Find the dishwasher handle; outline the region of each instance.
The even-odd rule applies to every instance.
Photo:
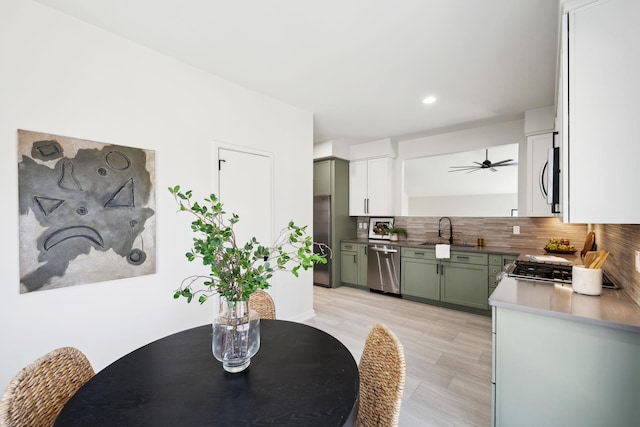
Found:
[[[372,246],[371,247],[370,245],[369,250],[376,252],[391,253],[396,253],[399,251],[395,249],[380,248]]]

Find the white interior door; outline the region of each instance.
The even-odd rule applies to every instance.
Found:
[[[234,227],[238,244],[242,245],[252,237],[256,237],[259,242],[266,246],[270,245],[273,239],[272,226],[272,174],[271,167],[272,161],[271,156],[244,151],[239,149],[219,148],[218,153],[219,170],[218,175],[218,195],[228,215],[234,213],[239,216],[239,221]]]

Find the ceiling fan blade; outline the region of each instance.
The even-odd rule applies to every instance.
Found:
[[[494,167],[497,166],[504,166],[508,163],[513,161],[513,159],[506,159],[508,160],[503,160],[498,162],[492,163],[491,167],[492,166]]]
[[[487,169],[491,170],[493,172],[497,172],[496,167],[506,166],[517,165],[517,162],[513,163],[515,159],[506,159],[498,162],[492,163],[488,158],[488,149],[485,150],[486,156],[486,160],[482,162],[473,162],[476,166],[472,165],[464,166],[450,166],[449,172],[468,171],[465,173],[470,173],[474,172],[478,170]]]
[[[480,168],[472,166],[470,167],[456,167],[456,169],[447,171],[450,172],[455,172],[471,170],[472,171],[477,170],[481,169]]]

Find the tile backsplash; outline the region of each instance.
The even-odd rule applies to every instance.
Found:
[[[500,217],[452,217],[454,244],[474,244],[478,238],[484,239],[485,245],[515,249],[543,248],[551,237],[567,238],[580,250],[583,246],[584,240],[588,231],[595,231],[597,248],[606,250],[610,252],[603,270],[623,286],[623,290],[640,306],[640,274],[635,271],[634,252],[640,249],[640,225],[625,225],[609,224],[603,225],[565,224],[556,218]],[[395,217],[395,225],[407,229],[408,234],[407,241],[419,243],[438,241],[438,225],[439,217],[415,217]],[[357,238],[368,239],[368,229],[357,229]],[[443,244],[448,239],[448,222],[443,223]],[[521,234],[513,234],[513,226],[518,226]],[[368,217],[359,217],[357,222],[368,222]]]
[[[582,248],[587,232],[587,225],[565,224],[555,218],[498,217],[450,217],[452,222],[454,244],[475,244],[478,238],[484,239],[486,246],[493,246],[509,248],[543,248],[551,237],[567,238],[577,247]],[[438,241],[438,225],[439,217],[412,217],[395,217],[395,226],[407,228],[408,236],[406,240],[417,243]],[[447,222],[443,222],[442,241],[446,243],[449,231]],[[368,230],[357,229],[357,238],[368,239]],[[513,234],[513,226],[518,226],[521,234]],[[369,222],[367,217],[359,217],[357,222]]]
[[[636,224],[607,224],[605,225],[600,224],[596,225],[591,225],[589,229],[594,231],[596,235],[596,242],[599,248],[610,252],[603,269],[617,281],[624,286],[624,289],[635,302],[640,306],[640,273],[635,271],[635,260],[634,258],[635,250],[640,250],[640,225]]]

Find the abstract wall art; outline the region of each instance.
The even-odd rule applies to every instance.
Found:
[[[20,292],[24,293],[144,275],[155,273],[155,151],[109,144],[18,129],[19,226],[20,256]]]

